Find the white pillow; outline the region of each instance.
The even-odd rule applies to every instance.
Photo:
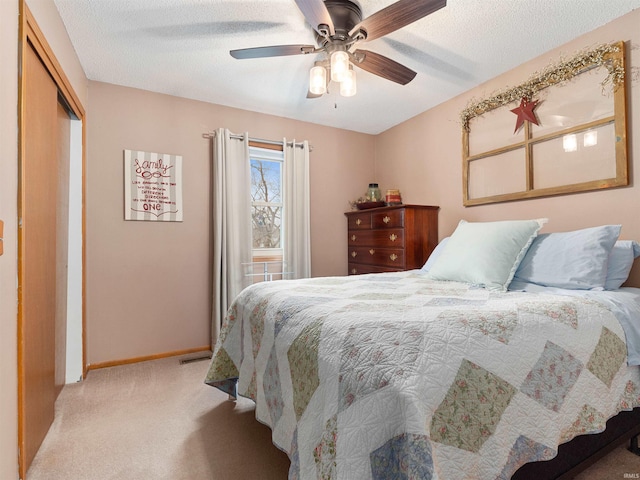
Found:
[[[535,239],[516,272],[514,280],[543,286],[567,289],[602,289],[605,284],[610,253],[614,244],[617,240],[621,229],[621,225],[607,225],[566,232],[541,234]]]
[[[446,237],[439,242],[431,254],[428,258],[421,270],[425,272],[428,272],[442,252],[450,237]]]
[[[462,219],[427,274],[430,279],[463,282],[505,292],[517,268],[534,238],[547,220],[546,219],[488,222],[467,222]]]

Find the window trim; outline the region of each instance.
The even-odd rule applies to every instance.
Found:
[[[281,164],[280,177],[281,189],[284,181],[284,149],[282,144],[270,144],[262,142],[249,141],[249,161],[255,160],[264,160],[274,162],[278,162]],[[280,248],[266,248],[252,247],[252,258],[278,256],[282,258],[284,254],[283,241],[284,227],[281,222],[280,229]],[[285,207],[282,193],[280,202],[257,202],[251,201],[251,206],[272,206],[281,208],[283,215]]]

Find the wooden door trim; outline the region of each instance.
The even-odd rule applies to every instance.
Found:
[[[53,52],[44,35],[24,0],[21,0],[20,16],[22,21],[21,24],[23,31],[21,38],[23,42],[27,41],[31,43],[36,51],[58,87],[76,116],[81,119],[85,116],[85,111],[76,93]]]
[[[26,466],[20,453],[24,450],[24,369],[22,364],[24,340],[22,283],[24,279],[23,232],[21,224],[25,190],[22,169],[25,153],[24,129],[25,113],[25,79],[23,74],[27,49],[32,47],[46,68],[71,111],[82,123],[82,132],[81,136],[82,152],[81,164],[82,172],[82,228],[82,276],[81,280],[82,296],[82,361],[83,377],[87,374],[86,349],[86,250],[85,246],[86,226],[85,200],[86,196],[86,117],[84,108],[48,42],[24,0],[19,0],[19,35],[18,54],[19,58],[18,85],[18,240],[18,303],[17,316],[18,338],[18,427],[19,475],[23,480],[26,476]]]

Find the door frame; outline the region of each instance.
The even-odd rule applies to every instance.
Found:
[[[86,376],[87,369],[86,364],[86,259],[85,237],[86,219],[85,209],[86,187],[86,117],[84,108],[35,19],[24,0],[19,0],[19,32],[18,55],[19,60],[18,81],[18,247],[18,307],[17,311],[18,351],[18,458],[20,478],[25,479],[27,467],[21,454],[24,449],[24,387],[25,371],[22,363],[24,340],[23,294],[24,264],[24,241],[21,223],[23,216],[24,194],[25,190],[23,170],[25,154],[24,132],[25,128],[25,89],[24,67],[27,48],[33,48],[51,76],[58,89],[59,93],[64,99],[71,113],[82,122],[82,156],[81,160],[82,172],[82,240],[82,359],[82,377]]]

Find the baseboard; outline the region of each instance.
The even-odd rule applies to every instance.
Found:
[[[99,369],[136,363],[147,361],[160,359],[200,352],[211,352],[211,346],[206,346],[204,347],[198,347],[187,349],[163,353],[126,359],[114,360],[115,361],[102,362],[88,365],[87,368],[88,371]]]

